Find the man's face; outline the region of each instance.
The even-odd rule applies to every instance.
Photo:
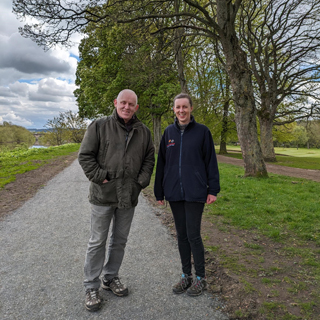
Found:
[[[137,111],[139,107],[140,106],[136,104],[136,97],[132,92],[128,92],[124,91],[118,98],[114,100],[114,104],[117,110],[118,115],[127,123],[133,116],[136,111]]]
[[[173,108],[177,118],[178,118],[179,123],[182,125],[188,124],[190,121],[191,117],[191,113],[193,109],[192,105],[191,107],[190,104],[189,99],[185,98],[180,98],[182,99],[176,99],[175,101],[174,108]]]

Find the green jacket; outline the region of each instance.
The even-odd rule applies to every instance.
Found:
[[[136,118],[133,120],[132,129],[128,132],[124,124],[119,120],[115,109],[112,115],[93,121],[89,126],[86,132],[81,145],[78,158],[80,164],[86,176],[91,182],[89,193],[89,202],[96,205],[111,206],[116,206],[119,208],[128,208],[136,206],[138,202],[138,197],[141,189],[149,185],[154,165],[154,148],[151,135],[150,130]],[[107,178],[107,183],[101,183]]]

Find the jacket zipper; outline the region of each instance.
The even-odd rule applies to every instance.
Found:
[[[183,133],[185,132],[181,132],[180,147],[179,164],[179,174],[180,182],[181,194],[182,198],[184,198],[182,182],[182,173],[181,169],[182,159],[182,149]]]

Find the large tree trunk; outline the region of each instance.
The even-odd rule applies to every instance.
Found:
[[[236,110],[236,122],[238,137],[240,141],[245,170],[245,176],[263,177],[267,176],[267,172],[258,138],[256,118],[256,112],[252,81],[252,76],[247,61],[247,56],[240,46],[236,34],[234,20],[236,15],[235,8],[231,1],[217,0],[217,4],[219,35],[226,61],[228,75],[231,81]]]
[[[161,116],[154,114],[152,115],[153,121],[153,126],[154,142],[155,152],[158,153],[159,148],[162,135],[161,130]]]
[[[267,119],[260,117],[259,116],[260,128],[260,133],[261,147],[264,160],[268,162],[276,162],[276,160],[273,142],[273,136],[272,132],[273,126],[273,122],[271,119]]]

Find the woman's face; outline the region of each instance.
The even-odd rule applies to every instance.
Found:
[[[185,125],[189,123],[191,118],[191,113],[193,109],[193,108],[190,104],[189,99],[185,98],[180,98],[182,99],[176,99],[175,102],[173,109],[179,122],[181,125]]]

